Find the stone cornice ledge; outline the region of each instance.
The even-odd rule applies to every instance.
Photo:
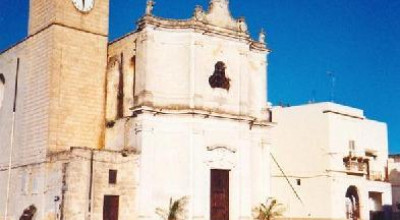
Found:
[[[256,126],[265,127],[269,127],[274,125],[276,123],[270,122],[267,120],[261,120],[254,117],[223,112],[219,112],[215,111],[199,109],[185,108],[178,108],[180,109],[172,108],[152,107],[146,106],[138,106],[129,109],[132,111],[132,116],[134,117],[140,114],[146,113],[150,113],[154,115],[188,115],[199,116],[208,118],[209,117],[241,121],[249,123],[251,127]]]
[[[204,34],[220,36],[227,37],[239,40],[244,41],[249,44],[251,50],[254,50],[262,52],[270,52],[265,43],[263,43],[252,40],[248,32],[246,31],[240,31],[240,28],[219,27],[209,23],[206,21],[199,20],[194,17],[189,19],[184,19],[180,20],[174,19],[168,19],[154,16],[154,15],[149,14],[144,16],[137,22],[138,28],[138,32],[148,27],[154,27],[158,28],[179,30],[186,29],[191,29],[197,32],[200,32]]]

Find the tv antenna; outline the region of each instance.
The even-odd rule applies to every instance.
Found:
[[[312,97],[311,102],[314,103],[316,102],[316,90],[314,90],[316,89],[312,90]]]
[[[335,90],[336,78],[335,74],[330,71],[327,71],[327,74],[330,80],[330,94],[331,102],[334,102],[335,96]]]

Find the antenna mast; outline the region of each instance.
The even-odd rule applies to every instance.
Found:
[[[330,79],[330,94],[331,102],[334,102],[335,98],[335,89],[336,77],[331,71],[327,71],[327,74]]]

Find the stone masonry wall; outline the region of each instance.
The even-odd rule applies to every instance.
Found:
[[[40,220],[55,219],[55,213],[59,213],[59,209],[60,201],[55,201],[56,197],[61,195],[62,185],[62,162],[47,161],[46,162],[21,166],[13,168],[11,174],[11,181],[9,195],[8,216],[8,220],[19,219],[24,209],[28,208],[31,204],[37,208],[36,219]],[[8,173],[5,169],[0,172],[0,185],[1,189],[0,206],[0,219],[3,220],[4,213],[6,189],[5,189]]]
[[[93,219],[103,219],[103,204],[105,195],[115,195],[119,196],[119,219],[124,220],[134,219],[132,214],[135,213],[135,190],[137,186],[137,168],[138,164],[136,155],[130,152],[94,151],[82,148],[76,148],[71,151],[71,159],[67,169],[66,176],[67,189],[65,193],[64,214],[65,219],[87,219],[91,215]],[[117,170],[117,179],[116,184],[109,184],[109,170]]]
[[[58,153],[49,157],[46,162],[16,167],[12,169],[9,206],[8,211],[8,220],[17,220],[25,208],[33,205],[38,209],[34,219],[41,220],[68,219],[89,219],[91,214],[93,219],[102,219],[103,215],[103,202],[104,195],[119,195],[119,218],[128,220],[132,219],[132,215],[135,211],[135,190],[137,186],[137,156],[131,152],[95,151],[84,148],[74,148],[69,151]],[[0,170],[0,183],[1,195],[5,195],[5,182],[8,172],[5,170]],[[108,184],[109,169],[117,170],[117,184]],[[5,197],[0,196],[0,220],[4,220]]]
[[[49,71],[50,65],[50,58],[52,43],[52,30],[47,30],[33,37],[0,55],[0,70],[4,75],[6,79],[4,99],[3,107],[0,110],[0,120],[2,125],[0,129],[0,139],[5,141],[0,141],[0,167],[8,166],[8,157],[10,150],[13,105],[15,94],[15,84],[17,68],[18,68],[18,84],[17,99],[14,134],[13,165],[22,164],[27,164],[43,160],[45,156],[46,150],[48,133],[49,95],[49,74],[42,74]],[[16,66],[19,61],[19,67]]]
[[[55,26],[54,34],[55,42],[51,74],[52,75],[51,82],[52,88],[50,92],[51,99],[49,148],[51,152],[68,150],[70,146],[84,146],[99,149],[103,144],[104,130],[105,78],[107,51],[107,38],[89,33],[79,31],[59,26]]]
[[[80,13],[73,5],[72,1],[60,0],[54,0],[50,1],[46,0],[30,0],[30,9],[29,32],[29,36],[36,33],[50,24],[55,23],[70,27],[105,36],[108,36],[109,4],[109,0],[97,0],[93,9],[90,13]]]

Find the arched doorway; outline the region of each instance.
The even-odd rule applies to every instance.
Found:
[[[360,210],[359,197],[357,187],[353,186],[349,186],[347,190],[345,195],[346,199],[346,218],[349,219],[356,220],[360,218]]]

